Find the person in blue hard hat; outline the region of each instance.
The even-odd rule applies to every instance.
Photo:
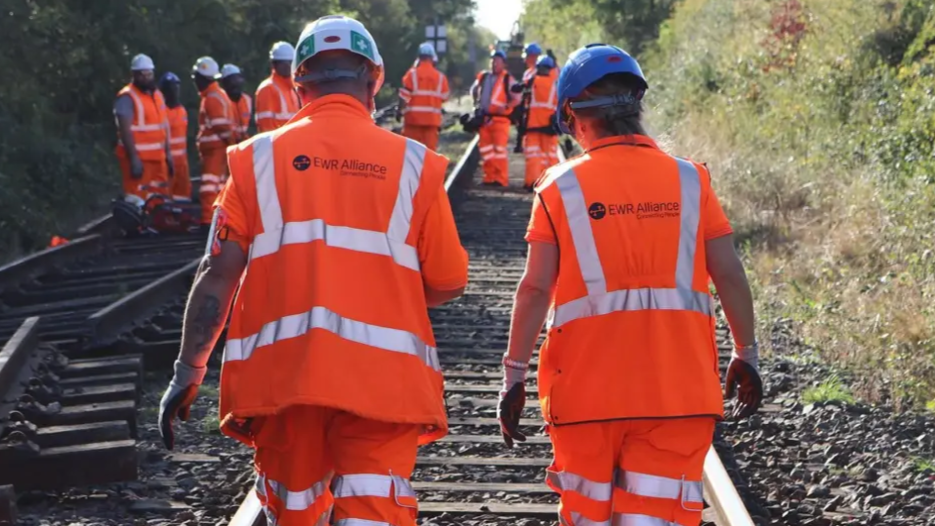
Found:
[[[643,97],[649,86],[636,60],[613,45],[593,44],[573,52],[558,77],[556,118],[562,131],[574,135],[586,152],[547,170],[538,183],[526,238],[529,244],[526,268],[516,293],[497,415],[506,445],[526,439],[518,427],[525,400],[525,376],[538,337],[548,316],[548,332],[539,354],[538,393],[554,454],[546,480],[561,497],[559,512],[562,525],[699,526],[703,504],[702,474],[717,420],[724,417],[712,301],[707,285],[713,279],[735,342],[726,378],[727,397],[739,394],[732,416],[745,417],[756,411],[763,396],[751,294],[743,266],[734,249],[732,229],[711,186],[706,166],[666,154],[648,137],[642,122]]]
[[[531,191],[535,182],[545,169],[558,162],[558,150],[557,129],[554,125],[557,102],[557,75],[554,75],[555,61],[547,55],[541,55],[537,61],[535,74],[525,83],[528,94],[524,98],[527,107],[525,112],[523,149],[526,164],[524,188]]]
[[[534,42],[527,45],[524,50],[523,55],[526,67],[527,68],[524,72],[522,80],[522,84],[527,84],[536,74],[536,68],[537,62],[542,53],[542,48],[536,43]]]
[[[514,92],[514,86],[519,85],[506,68],[506,54],[502,51],[494,49],[491,53],[491,69],[479,73],[470,90],[477,109],[482,116],[479,132],[479,148],[483,164],[483,184],[507,187],[509,178],[507,146],[513,109],[520,103],[521,95]]]

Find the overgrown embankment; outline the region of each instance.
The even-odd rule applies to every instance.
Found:
[[[757,301],[763,340],[778,320],[793,319],[807,343],[815,347],[826,360],[853,375],[857,394],[872,401],[935,406],[935,155],[935,4],[924,0],[684,0],[661,29],[657,43],[644,56],[644,67],[650,76],[653,125],[675,152],[709,163],[718,192],[742,242]]]

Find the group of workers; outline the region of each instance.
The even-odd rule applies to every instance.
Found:
[[[132,81],[118,92],[114,107],[118,136],[116,154],[123,173],[123,189],[126,196],[141,203],[154,194],[169,195],[176,201],[191,201],[192,191],[188,160],[188,114],[180,99],[181,79],[175,74],[167,71],[157,82],[154,75],[155,65],[149,56],[140,53],[131,60]],[[251,119],[255,119],[257,132],[273,131],[287,122],[299,111],[299,98],[292,87],[291,66],[295,51],[289,42],[276,42],[270,50],[271,75],[257,88],[255,116],[251,96],[243,92],[244,74],[236,64],[220,66],[211,56],[199,57],[192,68],[191,77],[200,95],[196,142],[201,163],[199,195],[202,211],[201,224],[207,225],[211,223],[213,205],[228,176],[226,148],[248,138]]]
[[[256,491],[270,525],[415,526],[419,506],[410,480],[419,447],[448,433],[441,364],[427,310],[460,297],[467,283],[468,263],[442,182],[449,162],[420,142],[373,125],[374,98],[384,81],[383,60],[369,31],[353,18],[333,15],[309,23],[299,37],[290,72],[302,109],[277,133],[262,133],[225,149],[230,175],[214,206],[208,245],[186,305],[180,354],[160,405],[159,424],[165,446],[174,447],[173,420],[187,418],[230,312],[220,380],[221,431],[255,449]],[[548,317],[547,336],[538,356],[538,394],[554,453],[546,481],[560,495],[559,522],[573,526],[698,526],[701,517],[703,464],[718,420],[725,417],[709,283],[713,279],[736,345],[726,376],[727,398],[738,392],[734,417],[755,413],[762,397],[751,295],[744,269],[734,249],[732,229],[714,193],[706,166],[662,152],[642,128],[642,98],[649,86],[636,60],[615,45],[593,44],[572,52],[553,85],[555,123],[580,143],[586,153],[547,170],[535,183],[526,268],[516,292],[497,414],[505,444],[526,440],[519,426],[526,398],[524,384],[537,339]],[[486,160],[499,167],[504,121],[510,103],[500,55],[494,55],[494,79],[478,78],[481,98],[489,101]],[[407,89],[409,115],[418,112],[424,92],[444,93],[444,82],[425,84],[419,64]],[[219,114],[203,117],[204,134],[239,133],[212,121],[231,117]],[[199,61],[200,87],[206,92],[217,69]],[[161,149],[162,135],[140,135],[137,142]],[[504,165],[492,180],[506,181]]]

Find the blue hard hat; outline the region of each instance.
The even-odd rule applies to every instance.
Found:
[[[542,49],[536,42],[527,44],[524,51],[524,56],[532,54],[541,55],[542,53]]]
[[[615,46],[597,43],[588,45],[573,52],[561,70],[557,83],[557,122],[562,133],[571,134],[563,117],[564,107],[568,99],[580,96],[587,87],[608,75],[621,73],[633,75],[641,81],[643,90],[631,97],[638,101],[648,87],[646,80],[637,61],[625,51]],[[622,99],[615,97],[606,97],[607,100],[588,104],[589,108],[622,103]]]
[[[553,58],[547,55],[541,55],[536,62],[536,67],[544,67],[553,68],[556,66],[555,62]]]
[[[507,58],[505,53],[501,50],[496,49],[491,52],[490,57],[490,58],[499,57],[503,59],[504,61]]]
[[[167,72],[162,75],[160,79],[159,84],[164,84],[170,82],[177,83],[181,82],[178,76],[171,72]]]

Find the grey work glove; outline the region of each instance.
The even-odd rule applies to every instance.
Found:
[[[175,373],[160,402],[159,421],[160,434],[167,449],[172,450],[174,446],[174,434],[172,424],[177,415],[181,421],[188,421],[191,406],[197,395],[198,389],[202,382],[207,371],[207,367],[195,368],[176,360],[174,366]]]
[[[762,381],[758,372],[758,344],[754,343],[752,346],[735,348],[729,364],[725,381],[725,394],[728,399],[733,398],[736,390],[738,398],[731,415],[732,419],[742,419],[750,416],[758,410],[764,396]]]
[[[142,161],[137,154],[130,158],[130,167],[131,177],[134,179],[139,179],[143,177],[144,166]]]

